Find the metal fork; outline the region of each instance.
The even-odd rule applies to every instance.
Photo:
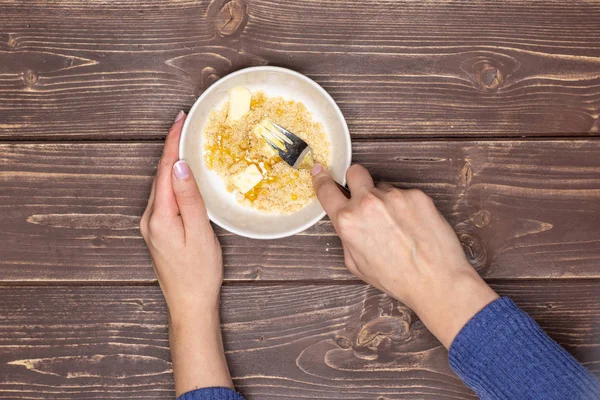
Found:
[[[265,134],[265,130],[262,131],[262,137],[278,154],[284,161],[297,170],[307,155],[311,154],[312,150],[306,142],[293,133],[269,120],[269,123],[276,129],[274,130],[270,129],[268,125],[265,125],[266,131],[269,134]],[[350,191],[347,187],[335,182],[344,195],[349,199],[351,195]]]

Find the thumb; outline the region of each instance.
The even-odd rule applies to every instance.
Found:
[[[209,221],[205,205],[189,166],[185,161],[181,160],[175,163],[173,167],[173,189],[186,234],[197,232],[205,228]]]
[[[317,198],[326,212],[334,223],[336,222],[337,212],[350,201],[344,196],[327,170],[321,164],[315,164],[312,170],[313,180],[313,185]]]

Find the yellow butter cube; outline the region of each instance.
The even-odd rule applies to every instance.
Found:
[[[233,183],[237,190],[243,194],[245,194],[255,187],[258,183],[262,181],[263,177],[261,173],[257,167],[253,164],[242,171],[236,175],[232,177]]]
[[[235,87],[230,90],[229,95],[229,108],[227,117],[229,122],[233,122],[238,120],[246,114],[250,110],[251,98],[251,92],[247,89],[243,87]]]
[[[270,158],[278,154],[263,138],[263,135],[267,134],[267,128],[271,123],[268,118],[264,119],[253,128],[252,132],[255,138],[252,142],[256,143],[256,148],[259,153],[266,158]],[[266,137],[271,137],[270,135]]]

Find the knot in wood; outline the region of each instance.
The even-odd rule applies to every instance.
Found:
[[[31,70],[27,70],[23,75],[23,80],[26,86],[31,86],[38,82],[38,77],[36,73],[35,72]]]
[[[204,90],[211,86],[213,83],[220,79],[220,77],[217,72],[215,68],[211,67],[204,67],[202,70],[201,74],[202,84],[202,89]]]
[[[483,228],[489,225],[489,224],[491,220],[491,214],[486,210],[482,210],[473,215],[472,220],[474,225],[478,228]]]
[[[473,173],[472,167],[471,167],[470,163],[467,162],[461,169],[459,173],[459,182],[460,186],[465,187],[470,185],[472,179]]]
[[[8,41],[7,43],[10,48],[16,48],[18,45],[18,43],[16,39],[9,35]]]
[[[243,24],[246,19],[246,8],[244,2],[241,0],[232,0],[225,4],[221,9],[216,17],[216,21],[215,21],[217,32],[222,36],[231,36],[237,32]]]
[[[463,233],[459,235],[459,239],[461,243],[468,260],[473,266],[480,274],[485,270],[487,259],[487,252],[485,248],[481,243],[480,240],[469,234]]]
[[[488,65],[482,65],[481,68],[477,69],[475,74],[476,80],[481,87],[485,89],[497,89],[502,83],[504,78],[503,74],[501,70],[494,66]]]
[[[364,325],[358,334],[356,341],[358,347],[368,348],[372,350],[377,350],[384,342],[397,341],[405,341],[411,336],[410,325],[410,320],[403,316],[380,316]]]
[[[97,236],[91,240],[91,245],[96,248],[99,248],[106,247],[105,238],[105,236],[101,235]]]
[[[596,118],[589,131],[589,133],[598,133],[600,130],[600,117],[599,117],[597,118]]]
[[[343,349],[347,349],[351,347],[352,346],[352,342],[347,338],[343,337],[340,337],[336,339],[336,343],[339,347]]]

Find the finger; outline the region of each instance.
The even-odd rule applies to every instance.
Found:
[[[185,161],[181,160],[175,163],[173,169],[173,190],[182,220],[186,235],[186,239],[206,232],[207,227],[210,227],[209,220],[203,199],[188,164]]]
[[[357,194],[361,191],[365,189],[371,189],[375,186],[372,178],[368,170],[361,165],[357,164],[353,164],[348,170],[346,174],[348,186],[353,194]]]
[[[154,202],[155,195],[156,191],[156,178],[154,178],[152,183],[151,190],[148,200],[147,206],[145,210],[144,214],[149,213],[147,214],[151,214]]]
[[[156,177],[156,187],[153,206],[152,213],[158,216],[170,217],[177,216],[179,212],[173,191],[172,182],[172,170],[173,166],[178,159],[178,151],[180,135],[185,119],[185,114],[181,110],[176,118],[174,123],[170,129],[166,139],[162,155],[159,164]]]
[[[155,192],[156,184],[156,179],[153,179],[151,190],[148,201],[146,209],[144,211],[140,221],[140,227],[143,233],[148,227],[148,222],[151,214],[154,201]]]
[[[348,270],[354,275],[358,277],[359,272],[355,262],[352,256],[350,251],[347,246],[344,242],[342,242],[342,246],[345,264]]]
[[[316,163],[312,170],[313,180],[313,184],[317,198],[330,218],[335,223],[337,212],[343,207],[348,204],[349,201],[340,190],[328,171],[325,170],[322,165]]]

